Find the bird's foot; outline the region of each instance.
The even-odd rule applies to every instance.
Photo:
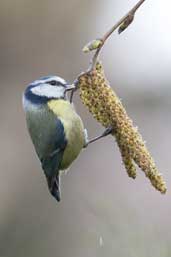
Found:
[[[87,134],[87,130],[85,130],[86,134],[84,135],[87,135],[87,136],[85,136],[86,140],[86,142],[84,146],[85,149],[89,144],[90,144],[98,140],[111,134],[113,131],[114,130],[112,126],[108,126],[110,127],[107,127],[103,133],[101,135],[94,138],[90,140],[88,140],[88,135]]]

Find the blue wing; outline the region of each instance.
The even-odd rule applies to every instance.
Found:
[[[27,126],[33,143],[37,154],[40,160],[48,183],[49,189],[53,196],[58,200],[60,199],[59,178],[59,171],[63,156],[64,151],[67,143],[65,136],[64,128],[62,122],[57,117],[54,113],[47,108],[47,105],[43,105],[36,107],[30,104],[26,110],[26,114]]]
[[[51,193],[56,199],[58,201],[60,201],[60,189],[59,172],[60,166],[65,148],[67,143],[67,141],[65,137],[64,128],[60,120],[56,118],[56,124],[55,129],[56,129],[55,134],[54,136],[54,131],[52,131],[52,137],[49,138],[49,146],[51,151],[46,154],[41,158],[42,168],[44,171],[47,181],[49,189]],[[48,150],[48,146],[47,144],[47,148]]]

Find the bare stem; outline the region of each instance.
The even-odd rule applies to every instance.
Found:
[[[145,1],[146,0],[139,0],[137,4],[125,15],[108,31],[104,34],[104,36],[100,39],[101,43],[99,47],[96,50],[92,58],[90,65],[87,70],[78,75],[78,76],[74,82],[72,83],[75,85],[75,89],[71,92],[70,101],[71,102],[72,102],[74,93],[78,88],[79,80],[80,77],[85,75],[86,74],[90,73],[94,68],[96,64],[99,54],[103,46],[107,40],[115,30],[123,24],[124,24],[124,27],[121,32],[127,28],[131,23],[133,20],[135,14],[138,9]]]
[[[89,66],[89,71],[91,71],[94,67],[97,61],[97,59],[102,48],[106,41],[117,28],[130,17],[134,17],[135,14],[138,9],[145,1],[146,0],[140,0],[132,9],[117,22],[109,31],[107,31],[101,39],[102,44],[100,46],[96,51],[94,55],[93,56],[90,67]]]

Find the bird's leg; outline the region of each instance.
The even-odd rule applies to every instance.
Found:
[[[79,80],[78,78],[76,79],[75,80],[71,86],[72,86],[71,94],[70,95],[70,103],[74,102],[73,101],[73,99],[74,93],[78,90]]]
[[[75,86],[75,89],[72,90],[70,96],[70,103],[74,102],[73,101],[73,98],[74,94],[77,89]]]
[[[89,73],[89,69],[88,71],[80,73],[80,75],[74,80],[73,84],[72,84],[74,88],[72,90],[70,96],[70,103],[74,102],[73,101],[73,98],[74,94],[79,88],[79,81],[80,77],[88,73]]]
[[[101,135],[94,138],[90,140],[88,140],[87,133],[87,131],[85,131],[86,136],[86,140],[87,139],[85,144],[84,147],[85,148],[90,144],[98,140],[111,134],[113,131],[114,130],[112,126],[108,126],[110,127],[107,127],[103,133]]]

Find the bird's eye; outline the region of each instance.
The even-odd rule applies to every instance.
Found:
[[[58,85],[57,81],[53,80],[48,83],[53,86],[54,86]]]

